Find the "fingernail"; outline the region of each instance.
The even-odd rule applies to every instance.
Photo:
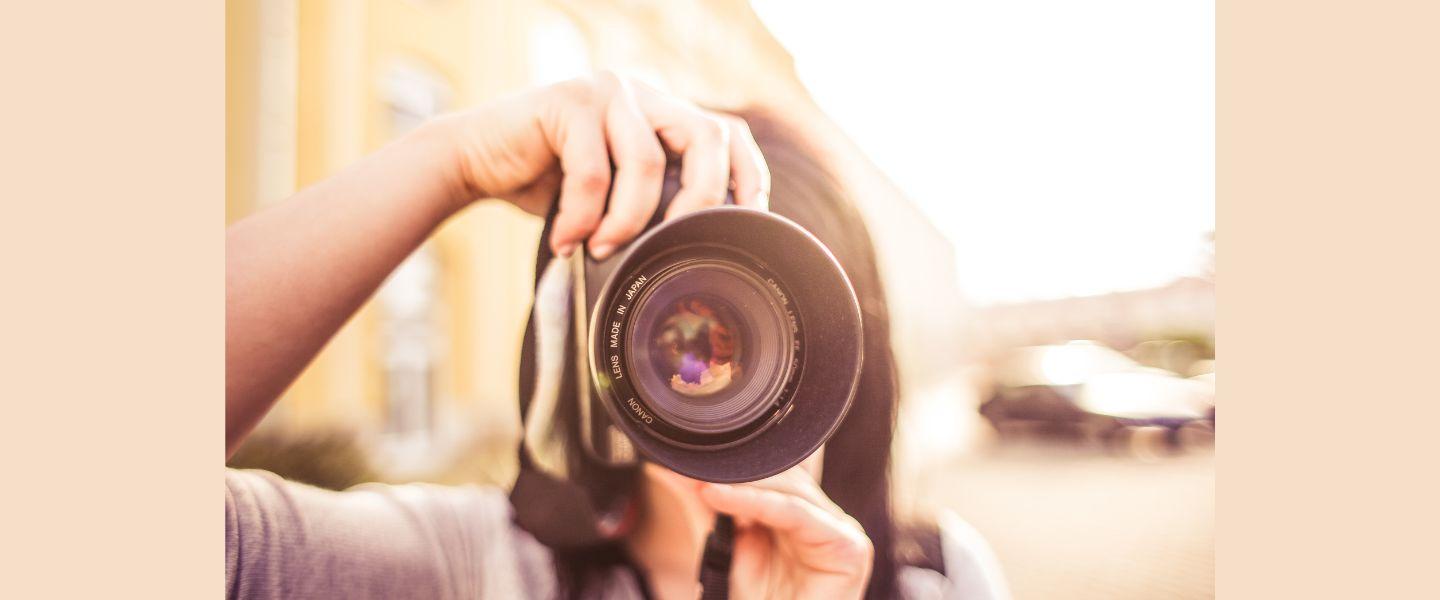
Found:
[[[603,259],[608,257],[613,252],[615,248],[613,244],[606,243],[597,245],[591,247],[591,254],[597,259]]]
[[[561,245],[555,252],[562,257],[569,257],[575,248],[576,244],[573,242],[569,242]]]

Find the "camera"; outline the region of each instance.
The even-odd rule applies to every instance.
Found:
[[[861,313],[853,288],[833,254],[809,232],[781,215],[730,205],[699,210],[662,223],[661,219],[679,186],[677,169],[668,170],[660,204],[649,226],[638,238],[606,259],[597,261],[581,248],[572,256],[573,346],[581,444],[592,459],[608,465],[627,465],[642,457],[691,478],[723,483],[751,481],[774,475],[798,464],[822,445],[837,429],[854,398],[863,359]]]

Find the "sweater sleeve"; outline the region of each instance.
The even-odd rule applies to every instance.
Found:
[[[939,522],[943,547],[943,553],[947,578],[954,584],[961,598],[984,600],[1010,600],[1011,594],[997,558],[986,539],[972,526],[954,513],[946,511],[940,514]]]
[[[475,486],[399,485],[365,484],[340,493],[290,482],[264,471],[226,471],[226,582],[228,598],[261,599],[284,598],[500,598],[549,596],[554,585],[549,555],[535,540],[512,525],[509,502],[500,490]]]

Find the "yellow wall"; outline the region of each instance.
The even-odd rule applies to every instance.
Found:
[[[452,111],[531,84],[526,52],[533,9],[498,0],[371,0],[363,3],[326,0],[231,1],[227,3],[227,220],[231,222],[333,173],[387,142],[393,134],[380,82],[397,61],[423,65],[440,76],[452,89]],[[483,201],[445,224],[430,244],[439,268],[434,324],[446,332],[433,382],[438,415],[480,435],[512,435],[516,427],[515,376],[520,338],[529,306],[533,256],[541,222],[497,201]],[[380,314],[372,300],[339,333],[287,393],[265,425],[305,429],[339,424],[368,434],[381,430],[385,416]]]
[[[252,122],[257,114],[255,98],[258,87],[255,72],[258,60],[258,11],[252,3],[227,1],[226,27],[226,218],[229,223],[247,213],[255,195],[255,176],[254,153],[256,132]]]

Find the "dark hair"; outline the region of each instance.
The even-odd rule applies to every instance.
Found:
[[[866,598],[897,598],[895,542],[896,528],[891,508],[890,461],[899,392],[890,336],[889,312],[871,238],[856,204],[835,172],[821,159],[826,155],[782,121],[765,113],[739,114],[747,121],[772,173],[771,210],[795,221],[822,241],[838,259],[854,287],[863,315],[864,361],[855,400],[844,421],[825,446],[821,488],[839,506],[859,521],[875,548],[875,561]]]
[[[834,171],[821,158],[825,155],[800,133],[772,115],[761,111],[741,111],[766,159],[772,175],[771,211],[795,221],[822,241],[838,259],[854,287],[863,315],[864,361],[855,400],[840,427],[827,443],[820,487],[840,507],[860,523],[875,548],[875,559],[866,599],[898,598],[896,542],[897,529],[891,510],[890,467],[891,447],[899,392],[890,337],[889,313],[870,236],[854,201]],[[561,597],[579,598],[588,587],[599,584],[608,569],[630,561],[622,546],[613,542],[577,547],[553,547]],[[589,505],[573,511],[553,499],[565,497],[558,493],[527,494],[551,499],[541,507],[532,502],[516,503],[517,520],[523,527],[536,520],[583,513],[634,486],[638,473],[634,470],[597,471],[581,463]],[[526,358],[521,367],[522,404],[527,404],[533,368]],[[537,479],[527,473],[528,459],[521,451],[522,481]],[[548,249],[542,241],[537,272],[548,260]],[[527,347],[533,334],[527,332]]]

